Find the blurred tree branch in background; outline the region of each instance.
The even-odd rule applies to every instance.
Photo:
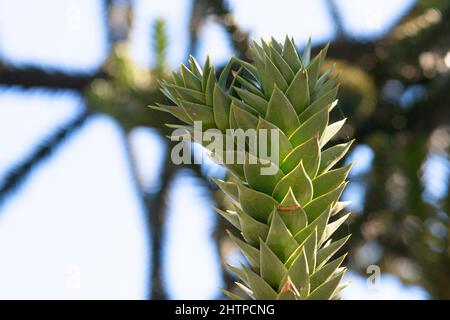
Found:
[[[432,154],[442,156],[447,162],[450,142],[450,3],[446,0],[419,0],[393,27],[380,37],[368,40],[355,38],[345,29],[339,9],[334,0],[326,0],[336,31],[336,36],[328,50],[329,66],[335,64],[340,73],[341,87],[339,110],[350,119],[342,131],[341,137],[355,137],[360,145],[367,145],[373,152],[374,158],[368,171],[355,176],[351,180],[360,185],[363,196],[363,208],[355,214],[350,227],[353,234],[350,246],[350,267],[364,275],[367,264],[379,264],[384,272],[392,272],[407,283],[419,284],[427,290],[432,298],[450,298],[449,193],[432,202],[424,196],[425,185],[423,178],[424,166]],[[0,189],[0,201],[5,199],[19,182],[23,182],[31,170],[41,162],[94,113],[108,114],[122,126],[125,137],[124,143],[128,144],[127,136],[135,127],[153,127],[163,136],[171,131],[162,124],[176,121],[166,114],[143,107],[164,99],[158,88],[158,79],[170,76],[165,57],[170,40],[165,33],[163,20],[158,20],[152,27],[151,38],[156,64],[151,70],[138,67],[131,60],[129,52],[129,33],[132,27],[133,7],[132,2],[106,0],[105,4],[110,52],[102,67],[93,74],[71,74],[32,67],[19,67],[0,63],[0,85],[27,88],[71,89],[78,92],[85,98],[87,110],[65,126],[60,128],[18,165],[10,169]],[[162,275],[162,243],[170,186],[179,171],[187,167],[172,165],[167,148],[163,169],[160,174],[161,184],[158,191],[150,193],[141,186],[135,172],[136,186],[146,210],[152,253],[149,297],[163,299],[168,297]],[[194,0],[190,13],[189,34],[189,52],[196,53],[200,32],[207,19],[212,19],[225,29],[237,56],[248,58],[249,30],[242,30],[225,0]],[[187,168],[201,181],[218,207],[227,207],[202,171],[199,165]],[[226,260],[230,245],[223,235],[226,223],[220,220],[213,235],[222,260]],[[233,279],[227,271],[221,270],[227,287],[231,287]],[[130,165],[134,167],[132,150],[128,147]],[[368,261],[368,251],[373,253]],[[315,51],[322,45],[317,43]]]
[[[82,112],[64,126],[58,129],[50,135],[19,163],[12,168],[6,171],[5,177],[0,186],[0,209],[9,194],[17,189],[25,180],[29,175],[34,167],[41,162],[45,160],[52,155],[66,138],[81,128],[88,118],[90,113],[86,111]]]

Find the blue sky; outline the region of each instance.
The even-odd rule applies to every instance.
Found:
[[[88,122],[47,161],[41,165],[0,210],[0,298],[144,298],[147,288],[148,265],[151,255],[148,249],[142,205],[135,192],[123,145],[123,137],[116,123],[106,116],[96,116]],[[89,72],[99,67],[106,55],[105,30],[101,22],[103,9],[100,1],[86,0],[40,0],[0,0],[0,57],[12,64],[41,66],[69,71]],[[166,281],[171,298],[211,298],[217,296],[219,286],[217,254],[211,242],[211,230],[217,218],[201,187],[189,175],[183,174],[176,178],[171,195],[164,263]],[[28,90],[0,87],[0,182],[9,168],[29,153],[41,140],[81,111],[82,101],[75,93],[63,91]],[[232,0],[230,4],[240,25],[255,38],[272,34],[281,37],[288,30],[301,45],[311,35],[316,42],[324,42],[333,38],[334,28],[323,1],[296,1],[278,0],[276,7],[271,0],[259,1],[256,15],[253,0]],[[173,68],[185,60],[187,48],[186,38],[190,0],[174,0],[156,1],[136,0],[135,22],[131,37],[131,53],[136,64],[150,67],[154,62],[150,49],[150,26],[155,19],[161,17],[167,21],[169,36],[169,63]],[[337,0],[338,7],[344,18],[345,28],[352,36],[363,38],[379,36],[413,0]],[[142,183],[150,189],[157,187],[157,175],[163,149],[160,139],[151,129],[137,128],[130,135]],[[353,282],[345,292],[346,299],[371,298],[426,298],[425,292],[419,288],[405,288],[393,277],[383,276],[381,290],[367,291],[364,279],[351,274],[347,278]],[[210,19],[201,31],[201,40],[196,55],[202,61],[208,52],[216,63],[223,63],[232,52],[222,28]],[[371,149],[360,145],[360,150],[355,154],[356,166],[353,174],[361,174],[370,167]],[[363,189],[350,185],[347,197],[358,199]],[[437,188],[445,188],[438,178]],[[429,174],[434,180],[433,170],[428,169]],[[434,188],[428,193],[436,194]],[[354,209],[359,209],[357,200]]]
[[[66,0],[58,1],[44,0],[40,1],[20,0],[15,1],[1,0],[0,5],[0,54],[3,59],[20,65],[25,64],[37,64],[55,68],[62,68],[74,71],[91,71],[99,66],[107,53],[107,47],[105,43],[105,29],[99,21],[103,11],[102,1],[82,0]]]

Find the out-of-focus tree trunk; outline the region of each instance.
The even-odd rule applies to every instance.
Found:
[[[171,185],[176,173],[177,168],[170,159],[170,149],[167,148],[167,151],[163,160],[164,161],[159,180],[161,184],[159,190],[153,195],[149,195],[146,200],[147,206],[147,219],[151,237],[151,246],[152,250],[150,286],[151,288],[151,299],[158,300],[163,300],[168,298],[163,279],[163,267],[162,263],[163,259],[163,253],[164,223],[166,219],[167,206],[167,202],[171,188]]]

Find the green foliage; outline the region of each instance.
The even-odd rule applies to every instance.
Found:
[[[166,59],[168,43],[168,40],[166,28],[164,20],[160,19],[157,19],[154,24],[153,29],[153,51],[155,55],[156,59],[156,64],[154,70],[156,76],[160,78],[164,75],[166,68]]]
[[[217,211],[241,232],[242,239],[232,235],[232,239],[248,259],[249,267],[229,267],[242,280],[237,284],[243,296],[225,291],[230,298],[277,299],[337,299],[339,283],[347,269],[341,267],[345,255],[328,262],[348,238],[337,240],[332,239],[333,234],[349,216],[337,214],[345,205],[338,200],[347,183],[346,178],[351,167],[332,169],[350,148],[351,142],[327,147],[328,142],[341,129],[344,120],[329,124],[329,112],[334,108],[338,85],[335,78],[329,78],[329,72],[321,75],[327,47],[312,57],[310,42],[303,54],[298,53],[292,39],[286,36],[285,43],[271,42],[252,43],[253,60],[252,64],[233,57],[218,79],[208,58],[202,70],[191,56],[188,67],[181,65],[181,74],[173,74],[172,79],[162,82],[163,92],[176,105],[156,108],[172,114],[190,126],[196,121],[203,121],[203,129],[218,128],[223,132],[229,128],[258,129],[269,128],[279,131],[279,141],[269,141],[280,146],[280,163],[269,163],[275,170],[273,175],[261,175],[261,163],[229,166],[233,178],[228,181],[215,180],[218,185],[233,202],[235,210]],[[235,151],[244,153],[248,159],[256,156],[246,148]],[[230,74],[233,63],[240,65],[239,72]],[[231,76],[231,86],[225,86]]]

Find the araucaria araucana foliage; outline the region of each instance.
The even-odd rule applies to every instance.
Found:
[[[244,154],[246,160],[253,159],[258,161],[239,163],[225,163],[230,173],[228,180],[213,179],[230,199],[235,209],[225,211],[217,209],[219,213],[241,232],[239,237],[230,233],[230,237],[242,251],[248,261],[248,265],[228,267],[241,279],[237,283],[240,293],[224,292],[233,299],[334,299],[345,285],[339,284],[347,268],[340,267],[346,254],[332,259],[349,238],[334,239],[333,234],[345,222],[349,215],[340,213],[348,203],[338,201],[347,183],[346,179],[351,165],[338,168],[333,168],[350,148],[351,142],[328,146],[331,139],[344,125],[345,119],[329,124],[329,114],[335,106],[338,87],[337,76],[331,76],[331,68],[322,73],[327,47],[320,51],[315,57],[311,57],[311,42],[300,55],[292,38],[287,37],[282,44],[273,39],[269,42],[252,43],[252,63],[233,57],[218,77],[208,58],[202,69],[191,56],[188,67],[181,65],[181,73],[174,73],[172,79],[161,83],[163,92],[175,105],[169,106],[159,105],[154,108],[171,113],[185,123],[184,128],[191,134],[195,133],[194,121],[201,121],[203,130],[214,128],[219,130],[224,136],[229,135],[229,129],[275,130],[277,134],[274,141],[268,136],[268,146],[276,145],[278,162],[272,162],[272,157],[262,158],[261,154],[253,153],[248,141],[240,150],[215,150],[215,154]],[[271,167],[272,174],[262,174],[262,167]],[[237,72],[231,72],[233,65],[241,67]],[[197,141],[208,148],[209,142]]]

